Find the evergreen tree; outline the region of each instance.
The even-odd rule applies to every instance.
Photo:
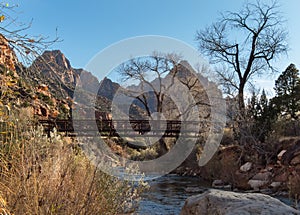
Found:
[[[268,136],[271,130],[272,130],[272,126],[276,119],[276,115],[274,114],[273,109],[271,105],[271,103],[267,97],[266,94],[265,90],[262,90],[262,92],[260,96],[259,96],[254,93],[252,95],[251,99],[249,100],[248,111],[248,119],[250,123],[251,135],[257,140],[261,142],[265,142],[265,140]]]
[[[297,113],[300,109],[300,82],[299,71],[294,64],[290,64],[285,71],[282,72],[282,73],[275,82],[275,88],[276,95],[274,99],[273,100],[274,106],[277,110],[278,114],[285,116],[289,116],[293,119],[297,119],[298,118]]]
[[[264,89],[263,90],[260,98],[260,102],[259,103],[261,107],[261,111],[263,114],[267,114],[265,113],[268,112],[269,102]]]
[[[257,108],[258,102],[256,93],[253,90],[252,95],[249,101],[248,102],[248,118],[254,120],[256,120],[258,115],[257,110]]]
[[[259,117],[256,122],[256,125],[259,131],[259,139],[261,142],[265,142],[266,137],[267,137],[272,129],[272,125],[274,122],[276,118],[276,115],[273,114],[272,108],[270,103],[266,95],[265,90],[263,90],[261,94],[259,104],[260,108]]]

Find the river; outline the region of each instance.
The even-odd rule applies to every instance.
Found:
[[[204,191],[210,185],[203,182],[197,177],[190,177],[174,175],[167,175],[156,179],[152,181],[148,181],[150,188],[149,190],[142,194],[142,198],[140,202],[138,210],[133,214],[140,215],[178,215],[182,208],[186,199],[190,196],[198,194]],[[282,197],[275,197],[289,205],[292,205],[288,198]]]
[[[159,178],[152,181],[149,181],[150,189],[146,192],[142,194],[142,199],[140,202],[139,208],[135,214],[144,215],[175,215],[179,214],[183,205],[185,201],[188,197],[199,193],[207,187],[204,183],[200,181],[198,177],[188,177],[173,175],[168,175]]]

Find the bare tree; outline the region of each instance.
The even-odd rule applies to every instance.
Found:
[[[205,29],[197,32],[196,39],[199,43],[199,50],[211,58],[210,61],[218,66],[217,73],[220,78],[222,84],[228,89],[233,89],[237,92],[238,108],[242,115],[245,109],[244,96],[245,87],[250,80],[257,75],[261,75],[269,71],[275,71],[272,65],[272,61],[281,54],[288,52],[286,43],[287,33],[283,25],[284,21],[280,14],[277,1],[271,1],[270,5],[262,1],[258,0],[254,3],[246,3],[243,9],[238,12],[227,12],[221,15],[221,19]]]
[[[26,31],[31,27],[32,21],[28,23],[23,22],[18,19],[18,10],[17,12],[18,5],[14,4],[15,5],[10,5],[7,3],[0,3],[0,34],[3,35],[19,58],[23,60],[25,64],[28,64],[45,50],[55,43],[59,41],[57,34],[52,40],[48,37],[41,35],[36,36],[28,34]]]
[[[142,58],[132,59],[128,62],[123,64],[119,69],[123,81],[129,81],[138,85],[134,87],[127,87],[127,95],[135,97],[142,105],[148,116],[151,118],[151,112],[156,111],[154,112],[162,113],[164,107],[170,107],[170,105],[164,105],[165,100],[167,100],[165,92],[167,92],[169,88],[173,86],[175,77],[177,72],[177,68],[181,58],[177,55],[171,54],[163,56],[162,54],[154,53],[153,55],[148,57]],[[164,82],[164,78],[168,75],[171,78],[169,83]],[[140,92],[151,92],[149,93],[142,93]],[[141,94],[138,96],[134,95]],[[172,70],[172,74],[170,73]]]
[[[121,76],[123,82],[129,81],[129,82],[134,84],[126,88],[126,92],[127,96],[134,97],[143,107],[149,117],[152,118],[152,112],[162,113],[173,119],[178,119],[184,115],[185,118],[189,118],[188,113],[195,106],[204,106],[209,109],[209,102],[204,87],[199,81],[200,77],[193,73],[193,69],[188,62],[184,60],[178,54],[163,54],[155,53],[151,56],[133,59],[125,63],[120,66],[118,72]],[[169,96],[168,94],[175,94],[182,100],[180,102],[185,104],[183,108],[179,111],[176,105]],[[190,94],[193,101],[188,101],[189,97],[185,94],[188,92]]]

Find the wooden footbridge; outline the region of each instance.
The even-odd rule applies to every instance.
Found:
[[[43,125],[45,131],[49,134],[55,127],[58,132],[61,132],[68,136],[90,136],[97,135],[113,137],[120,136],[133,137],[142,136],[155,137],[159,136],[168,137],[177,137],[180,135],[184,135],[188,137],[199,137],[199,132],[195,133],[195,129],[188,129],[182,127],[182,122],[178,120],[156,121],[152,121],[152,123],[156,123],[160,129],[151,129],[149,120],[130,120],[129,125],[127,120],[73,120],[39,120],[39,124]],[[188,122],[189,127],[194,125],[195,128],[199,126],[199,122],[193,121]],[[81,129],[74,129],[74,125],[76,125]]]

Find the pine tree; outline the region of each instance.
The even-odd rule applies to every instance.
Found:
[[[249,126],[251,134],[255,139],[256,140],[261,142],[265,142],[265,140],[268,136],[272,128],[272,124],[273,124],[276,118],[272,111],[269,100],[266,95],[265,90],[262,90],[262,92],[260,96],[254,93],[252,93],[252,97],[250,99],[248,103],[248,116]]]
[[[299,71],[294,64],[290,64],[285,71],[282,72],[282,73],[275,82],[275,87],[274,89],[276,93],[275,99],[274,97],[273,102],[275,105],[275,107],[280,115],[285,116],[289,116],[293,119],[297,119],[298,118],[297,113],[300,109],[300,82]]]
[[[257,96],[255,92],[252,92],[252,95],[249,101],[248,102],[248,109],[247,107],[248,113],[248,118],[254,120],[256,120],[258,116],[257,110],[258,108],[257,109],[258,101]]]
[[[259,105],[260,103],[262,115],[266,114],[267,111],[268,113],[269,102],[264,89],[263,88],[262,93],[260,99]]]

